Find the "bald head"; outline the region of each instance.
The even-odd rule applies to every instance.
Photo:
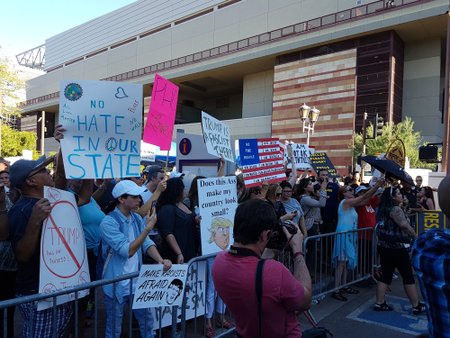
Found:
[[[450,217],[450,176],[446,176],[441,182],[438,188],[438,193],[439,205],[444,213],[449,217]]]

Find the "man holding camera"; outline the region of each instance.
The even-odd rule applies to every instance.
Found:
[[[303,251],[303,234],[295,224],[296,233],[292,235],[283,227],[284,232],[292,249],[294,258],[294,275],[285,266],[274,260],[267,260],[260,266],[261,256],[270,239],[272,231],[278,226],[278,219],[273,207],[264,201],[255,199],[247,201],[239,205],[236,211],[233,230],[234,244],[229,251],[218,254],[213,267],[213,280],[219,295],[229,307],[235,320],[238,337],[301,337],[301,331],[295,312],[306,310],[310,307],[312,294],[311,279],[305,263]],[[258,283],[257,276],[257,266],[262,267]],[[255,290],[259,282],[261,286],[260,297]],[[258,307],[258,297],[261,301]]]

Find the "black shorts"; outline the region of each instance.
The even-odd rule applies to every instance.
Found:
[[[392,276],[396,267],[400,274],[402,276],[403,284],[415,284],[415,280],[413,274],[412,267],[410,261],[410,257],[407,250],[405,248],[397,249],[391,249],[378,246],[377,249],[380,256],[381,268],[381,276],[379,280],[384,283],[390,285],[392,281]]]

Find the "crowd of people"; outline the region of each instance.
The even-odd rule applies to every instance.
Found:
[[[273,337],[298,337],[301,331],[296,314],[310,308],[313,284],[310,274],[318,265],[315,242],[310,240],[304,249],[303,244],[306,238],[320,234],[334,234],[329,257],[334,270],[334,299],[345,302],[349,294],[357,294],[358,290],[348,285],[348,272],[357,269],[365,275],[372,261],[374,232],[377,225],[377,254],[380,258],[381,270],[377,278],[375,311],[393,311],[384,299],[395,270],[399,270],[414,316],[426,312],[426,304],[420,301],[409,253],[416,235],[409,221],[412,213],[435,209],[433,189],[422,185],[422,178],[417,176],[415,186],[381,178],[368,184],[361,182],[358,173],[339,181],[331,178],[327,170],[319,170],[314,177],[312,171],[305,171],[299,178],[294,165],[285,181],[247,188],[241,175],[237,176],[238,205],[233,224],[208,224],[212,239],[224,251],[207,262],[207,288],[205,322],[205,337],[214,337],[216,327],[231,328],[232,324],[225,314],[227,305],[235,322],[238,335],[244,337],[268,336]],[[184,264],[193,258],[202,255],[200,234],[201,218],[198,212],[199,198],[196,182],[203,176],[195,177],[187,193],[183,174],[175,171],[167,174],[160,166],[150,165],[143,170],[141,177],[103,180],[66,180],[61,154],[55,158],[40,157],[36,160],[20,160],[0,170],[0,277],[2,281],[1,300],[39,293],[39,248],[43,221],[51,212],[51,204],[44,196],[43,186],[52,186],[72,192],[75,196],[85,237],[91,280],[106,279],[138,271],[143,264],[160,264],[165,271],[174,264]],[[25,303],[18,306],[23,319],[23,337],[48,337],[54,329],[60,337],[67,331],[74,309],[71,303],[60,304],[54,309],[38,311],[36,303]],[[131,301],[136,287],[136,278],[102,286],[106,314],[106,337],[121,337],[124,304]],[[142,337],[154,337],[153,318],[149,309],[133,310]],[[78,305],[80,326],[91,325],[93,307],[97,306],[92,293]],[[293,263],[291,271],[281,263],[271,259],[284,249],[289,250]],[[7,314],[8,336],[14,337],[14,307],[9,307]],[[64,137],[64,129],[59,125],[54,133],[57,141]],[[222,158],[217,174],[223,177],[225,165]],[[54,162],[53,176],[46,167]],[[234,244],[226,252],[232,236]],[[248,296],[255,293],[255,287],[259,290],[254,298]],[[358,234],[356,229],[370,229]]]

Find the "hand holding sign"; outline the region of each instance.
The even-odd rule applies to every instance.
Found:
[[[48,199],[46,198],[41,198],[33,207],[30,219],[35,220],[40,223],[44,221],[49,215],[52,209],[52,207]]]
[[[64,132],[67,130],[60,124],[59,124],[55,127],[54,136],[54,137],[57,142],[61,142],[59,141],[64,138]]]

